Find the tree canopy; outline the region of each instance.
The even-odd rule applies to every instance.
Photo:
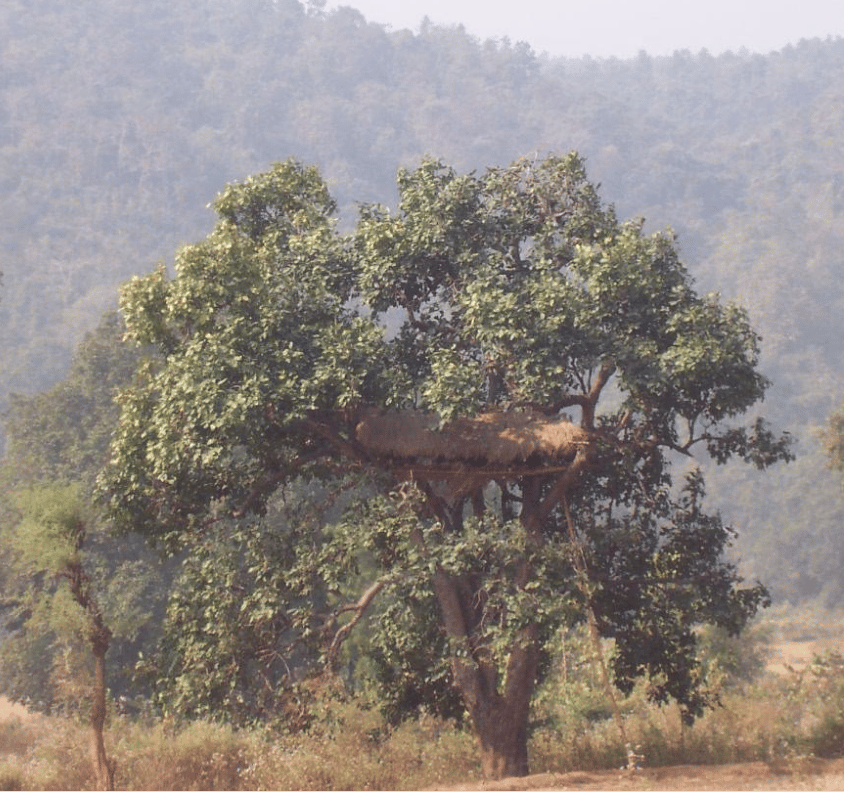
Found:
[[[122,413],[101,487],[113,519],[174,550],[200,541],[207,531],[265,520],[274,497],[300,482],[320,483],[324,495],[353,487],[360,496],[343,518],[283,527],[303,543],[290,558],[290,578],[321,582],[322,627],[332,639],[329,657],[382,593],[404,604],[403,626],[380,624],[381,659],[410,688],[437,680],[458,693],[479,740],[484,770],[491,776],[527,772],[527,717],[535,681],[544,668],[544,648],[552,632],[592,612],[601,634],[616,639],[613,672],[622,689],[649,675],[654,699],[677,698],[692,718],[707,702],[696,674],[694,625],[709,621],[737,631],[767,597],[761,585],[742,589],[734,567],[721,558],[732,532],[703,510],[703,477],[693,469],[674,487],[672,464],[697,451],[720,462],[736,456],[761,468],[790,456],[788,435],[776,437],[760,417],[747,428],[733,422],[762,399],[769,382],[758,373],[759,339],[739,307],[697,294],[669,232],[645,235],[641,221],[620,222],[587,179],[582,159],[572,153],[463,175],[434,159],[398,174],[399,208],[363,204],[355,231],[340,236],[333,218],[335,206],[317,170],[291,160],[225,189],[213,205],[220,219],[206,240],[180,250],[171,279],[163,267],[126,285],[120,303],[130,336],[159,352],[122,397]],[[349,599],[341,584],[359,583],[364,556],[374,575],[360,598]],[[314,616],[303,617],[304,584],[287,622],[313,634]],[[439,637],[421,656],[408,652],[413,631]]]

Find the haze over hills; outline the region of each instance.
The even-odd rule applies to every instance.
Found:
[[[7,0],[0,7],[0,271],[0,394],[33,393],[60,380],[78,341],[116,301],[118,285],[207,233],[213,219],[205,206],[224,185],[290,156],[318,165],[342,207],[341,224],[353,222],[356,201],[393,202],[396,169],[433,153],[461,170],[507,163],[519,156],[577,149],[621,216],[645,216],[648,229],[671,225],[703,292],[714,288],[746,305],[764,340],[764,372],[774,381],[764,413],[800,437],[799,461],[759,477],[736,466],[709,474],[710,494],[742,533],[737,549],[749,574],[761,576],[781,599],[838,598],[844,585],[840,531],[844,502],[836,476],[828,471],[814,434],[844,395],[842,252],[844,248],[844,39],[811,40],[767,55],[676,53],[669,57],[598,60],[539,58],[527,45],[475,40],[462,29],[425,24],[417,32],[385,30],[348,7],[328,12],[290,0],[149,0],[141,6],[122,0]]]
[[[706,3],[671,3],[664,0],[594,0],[588,3],[548,3],[543,0],[523,0],[519,3],[487,3],[480,0],[407,0],[400,4],[387,0],[318,0],[311,4],[333,9],[346,5],[358,9],[371,21],[382,23],[394,30],[416,30],[425,16],[438,25],[461,25],[473,35],[483,38],[525,41],[538,53],[546,53],[552,57],[629,58],[643,51],[652,56],[669,56],[677,50],[718,54],[730,51],[771,52],[804,39],[821,38],[844,33],[844,21],[837,6],[825,0],[805,0],[798,4],[765,0],[710,0]]]

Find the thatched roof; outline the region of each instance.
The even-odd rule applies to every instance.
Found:
[[[538,457],[547,461],[571,461],[579,447],[589,443],[590,437],[586,431],[566,419],[558,417],[551,418],[535,412],[499,412],[459,418],[438,429],[439,418],[434,414],[411,410],[399,411],[381,411],[370,409],[362,413],[355,431],[357,441],[371,454],[408,460],[419,459],[499,465],[514,464]]]

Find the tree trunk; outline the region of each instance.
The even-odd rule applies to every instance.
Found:
[[[451,659],[454,684],[464,701],[479,747],[483,774],[486,779],[495,780],[510,776],[526,776],[529,772],[527,740],[530,703],[535,688],[539,653],[537,626],[526,627],[515,639],[511,647],[503,680],[488,650],[477,638],[484,619],[483,605],[484,597],[468,574],[453,576],[440,569],[433,576],[433,588],[440,606],[444,630],[456,647]],[[455,532],[461,530],[464,499],[447,493],[438,496],[429,485],[427,489],[428,502],[443,525]],[[540,520],[533,515],[531,499],[538,500],[540,485],[530,480],[524,491],[522,521],[532,515],[526,526],[537,542],[541,539]],[[527,585],[533,572],[525,559],[518,564],[515,584],[521,588]],[[485,509],[482,496],[478,491],[471,500],[476,518],[480,519]]]
[[[504,698],[494,692],[485,701],[478,703],[470,712],[480,751],[482,771],[484,778],[490,780],[497,780],[507,777],[526,776],[529,772],[528,749],[527,745],[528,715],[528,707],[514,707]],[[529,703],[533,687],[527,692],[525,706]]]
[[[434,578],[434,587],[442,611],[444,626],[449,636],[466,647],[467,652],[454,654],[451,661],[455,684],[466,706],[479,747],[483,774],[486,779],[495,780],[510,776],[526,776],[529,772],[527,741],[529,709],[535,684],[538,650],[534,630],[528,629],[527,633],[511,651],[502,692],[498,690],[498,676],[491,662],[482,650],[473,651],[468,624],[472,607],[460,596],[466,594],[460,580],[450,577],[439,571]]]
[[[112,635],[92,594],[91,580],[79,559],[68,563],[59,574],[67,579],[74,599],[85,612],[89,621],[89,639],[95,664],[93,695],[91,715],[90,753],[97,785],[101,790],[114,791],[114,782],[116,762],[107,757],[104,741],[104,728],[106,717],[106,668],[105,657],[110,645]],[[86,532],[86,524],[80,520],[74,526],[75,549],[78,553],[82,548]]]
[[[108,639],[99,642],[96,637],[92,642],[94,651],[95,667],[95,675],[92,707],[91,712],[91,731],[90,746],[91,758],[99,790],[110,791],[114,790],[114,781],[116,762],[107,757],[104,741],[104,728],[106,716],[106,678],[105,655],[108,648]]]

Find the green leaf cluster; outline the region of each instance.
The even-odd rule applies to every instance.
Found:
[[[454,712],[453,686],[475,673],[503,693],[518,658],[529,658],[533,680],[548,666],[542,652],[554,632],[594,610],[603,633],[617,639],[616,678],[623,687],[642,674],[655,679],[653,698],[675,697],[693,717],[707,700],[696,669],[694,625],[707,621],[738,631],[767,597],[761,586],[742,588],[736,570],[722,558],[732,535],[717,517],[702,512],[703,478],[694,473],[679,490],[673,489],[672,461],[700,449],[720,462],[734,455],[763,467],[791,456],[788,435],[777,438],[760,418],[748,431],[730,423],[760,400],[769,384],[758,372],[759,340],[742,309],[697,293],[669,232],[645,235],[641,222],[620,222],[587,179],[582,158],[574,154],[524,160],[464,176],[435,159],[398,174],[398,209],[363,205],[358,226],[344,237],[334,227],[332,202],[316,170],[291,159],[225,190],[214,204],[220,220],[207,239],[180,251],[172,279],[162,269],[128,284],[121,299],[129,335],[157,351],[124,394],[110,462],[99,479],[104,503],[117,525],[137,530],[169,549],[194,552],[168,618],[177,701],[203,712],[248,713],[254,651],[275,659],[266,674],[268,693],[284,679],[282,645],[320,646],[331,661],[349,630],[365,619],[372,621],[371,653],[392,714],[427,700],[442,712]],[[516,463],[463,459],[457,447],[423,460],[397,444],[393,453],[370,448],[356,431],[363,411],[426,411],[445,433],[454,419],[527,410],[579,426],[581,445],[562,460],[533,455]],[[318,499],[357,489],[363,496],[341,522],[327,505],[320,516],[267,522],[273,503],[295,482]],[[462,605],[444,623],[433,604],[444,610],[445,586]],[[436,479],[442,465],[452,467],[452,485]],[[367,592],[379,595],[382,611],[372,608]],[[255,712],[279,708],[267,700]]]

